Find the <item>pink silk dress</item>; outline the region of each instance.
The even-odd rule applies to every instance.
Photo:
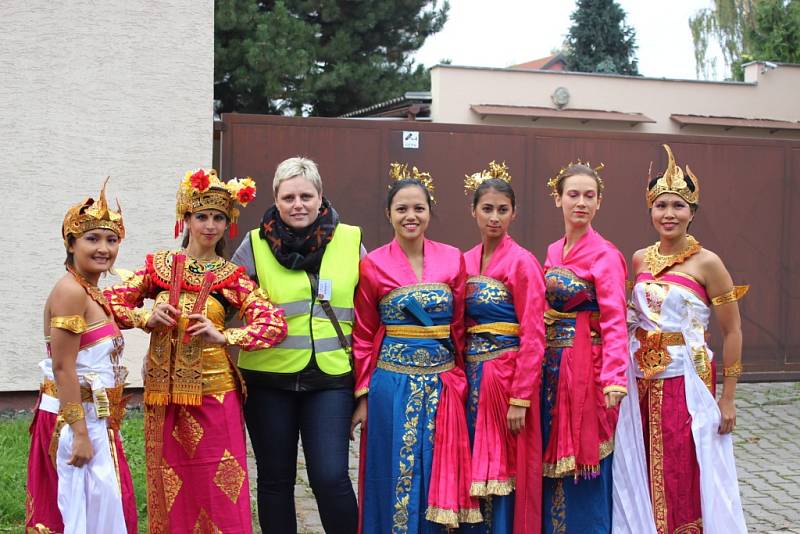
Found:
[[[542,428],[544,449],[543,526],[545,532],[575,531],[580,532],[602,532],[611,528],[612,495],[610,458],[613,452],[615,428],[618,410],[605,408],[605,393],[612,391],[626,392],[628,362],[625,288],[626,264],[619,250],[590,227],[565,256],[564,251],[565,237],[549,245],[545,268],[546,293],[550,308],[545,312],[546,344],[542,392]]]
[[[145,371],[145,425],[149,530],[151,534],[178,532],[210,532],[251,533],[252,524],[242,404],[244,391],[240,377],[224,346],[209,344],[196,336],[187,345],[182,339],[205,272],[214,272],[216,277],[203,312],[225,336],[228,343],[247,351],[266,348],[282,341],[287,333],[283,311],[274,307],[241,268],[225,259],[205,263],[188,257],[181,281],[179,307],[183,313],[175,329],[152,331]],[[126,281],[105,291],[118,323],[125,329],[142,325],[142,301],[153,298],[157,303],[168,301],[173,252],[161,251],[147,257],[146,265]],[[225,328],[226,315],[236,313],[247,323],[241,328]]]
[[[478,502],[469,496],[470,451],[464,408],[467,387],[462,361],[465,268],[461,252],[448,245],[425,240],[422,280],[418,280],[404,252],[394,240],[362,258],[355,302],[356,323],[352,334],[357,396],[368,395],[368,418],[362,433],[360,468],[360,532],[382,534],[387,532],[441,533],[462,523],[480,521]]]
[[[541,530],[541,504],[542,448],[541,444],[539,395],[544,347],[544,325],[542,318],[546,303],[542,268],[534,256],[506,235],[495,250],[485,270],[481,273],[482,245],[478,245],[464,254],[467,271],[466,322],[467,330],[466,367],[469,389],[467,416],[472,437],[472,494],[493,501],[484,507],[485,530],[496,532],[536,533]],[[516,436],[509,432],[506,417],[510,404],[526,407],[527,411],[524,429]],[[513,500],[506,514],[501,513],[505,499]]]

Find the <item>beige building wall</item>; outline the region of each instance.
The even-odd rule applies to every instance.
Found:
[[[800,121],[800,66],[782,64],[772,69],[763,64],[751,64],[746,68],[746,82],[714,82],[662,79],[583,73],[466,67],[439,65],[431,70],[432,99],[431,116],[435,123],[481,124],[586,130],[610,130],[649,133],[688,134],[800,139],[800,131],[780,131],[770,134],[768,129],[736,128],[728,130],[718,126],[688,126],[683,129],[670,118],[670,114],[715,116]],[[555,108],[551,96],[558,87],[566,87],[571,98],[565,109],[613,111],[644,114],[657,122],[635,125],[593,120],[585,123],[575,120],[542,118],[534,122],[529,118],[488,116],[483,118],[471,110],[470,105],[490,105],[533,106]]]
[[[157,2],[132,2],[120,0],[53,2],[46,0],[0,2],[0,97],[4,120],[0,132],[0,226],[5,269],[0,283],[0,391],[35,390],[41,377],[37,364],[45,355],[42,320],[43,304],[55,281],[63,274],[65,253],[59,232],[66,208],[88,196],[96,197],[103,177],[110,175],[109,194],[121,202],[128,236],[122,244],[117,266],[132,269],[143,263],[146,251],[177,245],[172,239],[175,189],[186,168],[210,165],[212,154],[213,47],[213,0],[164,0]],[[126,334],[125,358],[132,385],[141,385],[141,368],[147,340],[141,332]]]

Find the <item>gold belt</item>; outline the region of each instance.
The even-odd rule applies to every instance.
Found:
[[[473,363],[488,361],[498,357],[510,351],[519,351],[519,345],[512,345],[500,349],[474,354],[465,354],[465,358],[466,362]]]
[[[544,313],[544,320],[545,324],[550,325],[554,324],[557,321],[563,319],[576,319],[579,312],[560,312],[549,307]],[[597,320],[600,316],[599,312],[593,311],[591,314],[591,319]]]
[[[437,374],[448,371],[455,367],[454,361],[450,361],[440,365],[432,366],[424,366],[402,365],[390,362],[380,360],[376,363],[378,368],[398,373],[410,375],[422,375]]]
[[[685,340],[682,332],[663,332],[659,330],[649,331],[641,328],[637,328],[635,334],[636,339],[639,341],[640,345],[634,355],[639,368],[643,374],[645,379],[649,379],[665,370],[672,361],[672,359],[666,347],[685,345]]]
[[[58,392],[56,383],[52,380],[44,379],[40,387],[40,392],[55,398],[58,398]],[[91,388],[87,386],[80,386],[81,402],[92,402],[94,401]]]
[[[487,333],[499,335],[518,336],[519,334],[519,323],[501,322],[493,322],[491,323],[477,324],[467,328],[467,333],[472,334]]]
[[[124,415],[127,398],[123,398],[123,393],[124,385],[120,385],[113,387],[104,387],[95,392],[88,386],[80,386],[81,401],[95,404],[96,414],[98,418],[109,418],[111,428],[118,429]],[[58,399],[58,391],[56,383],[52,380],[45,378],[39,388],[42,393]]]
[[[445,325],[426,326],[406,325],[386,325],[386,335],[394,337],[426,339],[447,339],[450,335],[450,324]]]

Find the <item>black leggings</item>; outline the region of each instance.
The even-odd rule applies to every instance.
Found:
[[[354,405],[352,389],[333,389],[303,392],[249,386],[244,412],[248,430],[256,458],[258,515],[261,528],[265,534],[296,534],[297,526],[294,497],[299,434],[302,439],[309,481],[316,499],[323,528],[327,534],[354,534],[357,530],[357,503],[348,471],[350,423]]]

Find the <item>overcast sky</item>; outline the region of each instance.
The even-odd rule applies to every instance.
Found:
[[[450,0],[449,17],[442,31],[430,37],[415,56],[416,61],[430,67],[443,59],[449,59],[457,65],[504,67],[547,56],[562,43],[571,23],[569,17],[575,6],[574,0]],[[688,25],[688,18],[701,9],[710,6],[712,0],[617,0],[627,14],[627,23],[636,29],[639,70],[643,76],[688,79],[696,79],[692,37]],[[724,72],[719,72],[716,78],[724,78]]]

